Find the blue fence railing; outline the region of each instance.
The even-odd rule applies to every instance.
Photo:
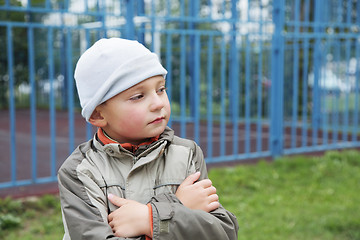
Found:
[[[167,80],[168,93],[172,106],[172,116],[169,124],[180,136],[193,139],[200,144],[208,163],[242,160],[336,149],[360,147],[360,62],[360,2],[353,0],[296,0],[288,1],[240,0],[219,1],[179,0],[147,1],[141,0],[99,1],[55,1],[45,0],[36,4],[31,1],[0,1],[0,160],[0,189],[10,187],[49,182],[55,182],[57,169],[75,147],[92,136],[94,129],[82,119],[73,78],[73,72],[76,61],[83,51],[100,37],[119,37],[136,39],[158,54],[168,71]]]

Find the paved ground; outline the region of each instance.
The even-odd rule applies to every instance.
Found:
[[[32,179],[32,148],[33,144],[31,136],[31,117],[28,110],[18,110],[16,113],[16,119],[15,123],[16,129],[16,142],[15,146],[16,152],[16,180],[22,180]],[[37,120],[36,129],[37,134],[36,141],[36,149],[37,155],[36,162],[38,178],[51,176],[51,154],[50,121],[49,112],[45,110],[38,110],[36,116]],[[8,111],[0,111],[0,184],[11,181],[11,163],[10,130],[9,115]],[[69,143],[68,112],[57,111],[56,116],[56,162],[54,167],[56,171],[69,154]],[[46,193],[53,193],[57,192],[57,183],[50,183],[18,187],[6,188],[0,189],[0,197],[10,196],[19,197],[30,195],[38,195]],[[75,124],[74,134],[75,138],[75,147],[86,140],[86,124],[79,113],[74,114]],[[214,123],[212,136],[213,146],[213,156],[219,156],[220,148],[220,126]],[[200,144],[205,155],[207,151],[207,125],[205,121],[200,124]],[[225,154],[231,154],[233,138],[232,133],[232,124],[226,125],[226,135]],[[239,153],[243,153],[245,145],[245,132],[244,125],[239,125],[239,142],[238,147]],[[268,142],[269,130],[267,126],[263,126],[261,138],[263,151],[269,150]],[[250,152],[256,152],[256,127],[254,124],[251,128]],[[193,124],[187,124],[187,138],[193,138]],[[285,145],[289,146],[291,136],[288,129],[285,132]],[[178,136],[180,133],[180,125],[174,123],[172,127]],[[301,131],[297,131],[296,144],[301,144]],[[308,136],[311,136],[311,132],[308,132]],[[319,133],[320,141],[322,133]]]
[[[16,142],[15,146],[16,162],[16,179],[20,180],[31,179],[32,175],[32,146],[33,144],[31,136],[31,118],[28,110],[18,110],[16,113],[16,119],[15,123],[16,131]],[[36,115],[37,120],[36,129],[37,135],[36,139],[37,167],[37,177],[47,177],[51,175],[51,160],[50,122],[49,112],[39,110]],[[11,181],[11,165],[10,130],[9,115],[8,111],[0,111],[0,184]],[[68,127],[67,112],[57,112],[56,119],[56,170],[66,158],[69,154],[68,133]],[[15,196],[33,194],[41,194],[44,192],[56,192],[57,188],[56,184],[42,184],[38,186],[10,188],[0,189],[0,197],[10,194]],[[80,115],[75,114],[75,144],[85,141],[86,137],[85,124]]]

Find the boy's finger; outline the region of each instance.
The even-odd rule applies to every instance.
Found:
[[[217,191],[215,187],[214,186],[210,186],[210,187],[205,188],[205,190],[208,196],[213,195],[211,194],[216,194],[216,190]]]
[[[213,202],[218,202],[219,200],[219,198],[217,194],[211,194],[213,195],[209,195],[208,198],[208,199],[210,203]]]
[[[108,197],[109,201],[113,204],[119,207],[120,207],[127,203],[128,201],[125,199],[112,194],[109,194]]]
[[[200,172],[196,172],[196,173],[190,175],[185,179],[181,185],[190,185],[194,184],[194,182],[198,180],[200,176]]]
[[[204,179],[196,183],[195,184],[204,188],[208,188],[212,186],[212,181],[209,179]]]
[[[220,207],[220,203],[217,201],[213,201],[215,202],[211,202],[208,206],[208,208],[209,212],[214,210]]]

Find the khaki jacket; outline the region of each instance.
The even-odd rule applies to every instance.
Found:
[[[213,240],[237,239],[238,224],[235,216],[226,210],[222,206],[210,213],[198,210],[192,210],[186,207],[176,198],[175,193],[178,187],[188,175],[197,171],[201,172],[201,179],[207,178],[206,167],[201,149],[192,141],[176,137],[170,128],[166,128],[159,140],[147,146],[141,146],[134,154],[123,148],[118,144],[111,144],[103,145],[97,140],[96,133],[93,139],[79,146],[63,164],[58,173],[58,178],[62,212],[65,232],[64,239],[78,240],[83,239],[123,239],[114,236],[111,228],[108,224],[107,217],[109,213],[117,208],[108,201],[107,195],[111,193],[124,198],[135,200],[144,204],[151,203],[153,214],[153,240],[191,240]],[[130,239],[145,239],[145,236]]]

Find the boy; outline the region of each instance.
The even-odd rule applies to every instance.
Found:
[[[237,239],[238,224],[234,215],[224,209],[218,201],[216,190],[207,176],[206,166],[200,148],[192,141],[176,137],[170,128],[166,127],[170,116],[170,106],[165,87],[165,76],[167,72],[160,63],[156,55],[137,42],[118,38],[100,39],[80,57],[75,70],[75,78],[83,115],[87,121],[99,128],[93,139],[80,145],[63,164],[58,173],[59,186],[65,234],[63,239],[146,239],[215,239]]]

